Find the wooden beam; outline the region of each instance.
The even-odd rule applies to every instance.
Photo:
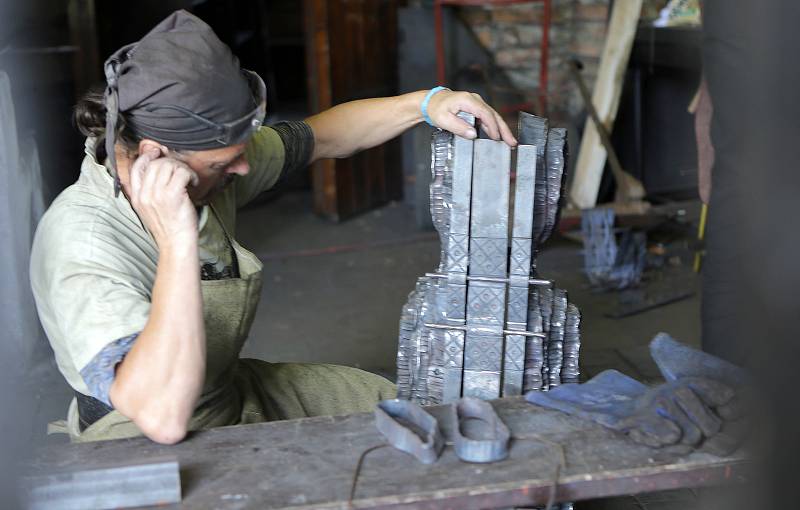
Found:
[[[102,65],[99,58],[94,0],[69,0],[67,8],[71,43],[80,49],[75,55],[73,65],[76,98],[81,97],[92,86],[102,82]]]
[[[642,0],[617,0],[614,4],[592,97],[592,101],[600,120],[611,134],[618,109],[625,72],[627,67],[642,7]],[[569,198],[574,205],[581,209],[595,207],[607,154],[601,142],[600,136],[592,120],[588,118],[584,129]]]

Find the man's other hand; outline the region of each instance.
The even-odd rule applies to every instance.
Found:
[[[428,106],[428,114],[435,125],[465,138],[476,139],[477,133],[474,128],[461,119],[456,115],[461,111],[473,114],[480,122],[480,126],[492,140],[502,140],[511,147],[515,147],[518,143],[508,126],[501,116],[476,93],[458,91],[442,90],[431,97]]]

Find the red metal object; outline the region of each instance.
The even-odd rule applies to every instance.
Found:
[[[434,0],[434,14],[437,72],[437,80],[439,85],[444,85],[446,80],[446,71],[442,12],[443,6],[502,6],[527,3],[543,2],[542,32],[539,85],[539,115],[546,115],[547,111],[549,47],[549,32],[552,14],[551,7],[551,0]]]

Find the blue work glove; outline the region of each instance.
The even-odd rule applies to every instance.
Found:
[[[547,392],[533,391],[526,394],[526,398],[529,402],[546,408],[555,409],[580,418],[591,420],[608,428],[625,433],[637,442],[655,447],[678,443],[682,437],[682,433],[678,425],[668,418],[660,415],[652,409],[648,408],[646,404],[653,401],[648,392],[648,387],[632,378],[614,370],[606,370],[585,383],[561,385]]]
[[[735,450],[744,440],[749,428],[746,418],[753,401],[752,391],[753,385],[746,371],[731,363],[709,354],[682,344],[665,333],[659,333],[650,343],[651,356],[667,381],[677,381],[700,378],[715,381],[724,385],[733,393],[733,397],[726,402],[712,406],[715,412],[723,421],[720,434],[707,440],[706,445],[711,452],[719,454],[728,454]]]
[[[531,391],[525,396],[529,402],[596,422],[606,427],[626,434],[634,441],[652,447],[661,447],[680,443],[690,446],[697,446],[704,438],[718,434],[721,423],[710,408],[728,401],[732,396],[732,391],[717,382],[693,378],[671,382],[651,388],[615,370],[606,370],[584,384],[562,385],[548,392]]]

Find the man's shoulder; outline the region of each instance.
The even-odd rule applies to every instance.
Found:
[[[98,223],[108,223],[113,221],[111,211],[113,204],[111,197],[105,196],[94,191],[91,187],[79,182],[73,184],[60,193],[48,208],[41,219],[37,231],[41,230],[48,233],[61,236],[65,235],[74,236],[76,230],[83,232]]]
[[[122,211],[113,195],[100,193],[79,181],[66,189],[56,198],[40,220],[34,239],[31,257],[33,265],[45,258],[53,262],[68,260],[80,260],[88,263],[92,260],[111,262],[119,256],[133,256],[147,246],[147,233]]]

